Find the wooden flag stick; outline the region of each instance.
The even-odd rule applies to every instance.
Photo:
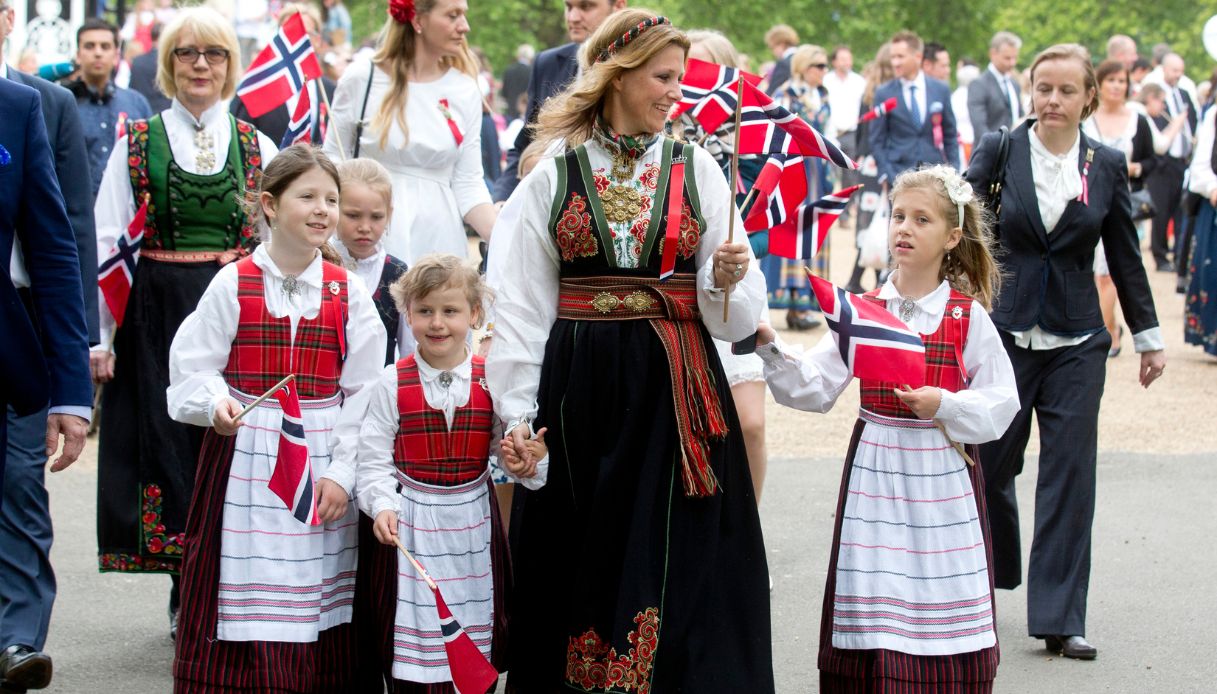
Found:
[[[744,85],[744,78],[741,70],[737,78],[737,104],[734,116],[734,129],[732,153],[730,164],[730,180],[729,184],[731,200],[728,235],[727,243],[733,243],[735,222],[737,211],[734,205],[738,178],[740,131]],[[724,294],[723,323],[728,322],[731,290],[734,284],[729,284],[726,288]]]
[[[437,590],[437,585],[421,565],[404,546],[399,537],[394,536],[394,542],[398,548],[409,561],[420,576],[432,590]]]
[[[346,159],[346,152],[337,129],[333,127],[333,122],[330,115],[333,109],[321,78],[317,78],[315,81],[317,88],[326,107],[326,117],[330,122],[329,130],[332,130],[336,143],[338,149],[343,159]]]
[[[243,417],[295,378],[295,374],[289,374],[265,393],[259,397],[246,407],[233,419],[233,423],[239,422]]]
[[[969,466],[975,466],[975,462],[968,454],[963,446],[959,443],[950,438],[950,437],[947,433],[943,424],[937,420],[934,420],[935,425],[947,441],[963,458]]]

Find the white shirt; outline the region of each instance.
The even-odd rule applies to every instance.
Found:
[[[940,406],[934,418],[942,423],[952,439],[961,443],[981,443],[994,440],[1001,436],[1019,410],[1018,391],[1012,367],[996,327],[982,306],[974,300],[970,310],[969,328],[963,352],[963,366],[970,380],[970,387],[955,394],[942,389]],[[760,347],[757,351],[764,363],[765,379],[778,403],[792,408],[823,413],[830,410],[853,377],[840,355],[834,335],[829,331],[809,353],[780,342]],[[916,301],[913,316],[908,323],[909,328],[923,334],[935,333],[943,320],[954,320],[945,316],[950,290],[949,284],[944,281],[937,289]],[[878,296],[886,301],[888,311],[897,316],[902,298],[890,280],[881,289]]]
[[[360,142],[360,156],[377,160],[389,170],[393,187],[393,216],[383,241],[387,252],[413,267],[418,258],[429,253],[448,253],[464,258],[469,251],[462,218],[476,206],[493,202],[483,176],[481,157],[482,98],[476,80],[454,69],[432,82],[409,82],[405,116],[409,129],[408,136],[395,121],[391,122],[386,147],[380,146],[380,131],[370,126],[390,88],[390,76],[367,60],[357,60],[347,67],[336,88],[324,150],[337,163],[353,152],[355,132],[370,74],[372,79]],[[462,137],[459,146],[439,103],[447,99],[449,112]],[[338,149],[339,139],[346,151]]]
[[[379,286],[385,266],[385,261],[387,254],[381,242],[377,244],[375,253],[365,259],[355,259],[336,236],[330,239],[330,245],[334,247],[342,258],[344,267],[361,279],[371,295],[375,294]],[[415,343],[405,315],[401,315],[396,336],[397,355],[407,355],[414,351]]]
[[[170,384],[167,393],[168,413],[173,420],[202,427],[211,426],[216,405],[231,396],[223,375],[238,328],[240,308],[237,298],[238,284],[237,263],[230,263],[221,269],[206,290],[196,310],[184,320],[173,340],[169,360]],[[349,311],[346,330],[347,355],[339,381],[345,396],[353,395],[375,380],[383,367],[385,352],[385,332],[367,289],[357,276],[349,273],[347,286]],[[322,261],[319,254],[297,278],[300,291],[290,296],[282,290],[284,277],[262,244],[252,254],[253,262],[263,270],[265,300],[268,312],[275,318],[289,317],[293,341],[300,320],[316,318],[323,299],[322,280]]]
[[[1169,115],[1173,118],[1184,112],[1194,109],[1194,101],[1180,88],[1167,86],[1165,99]],[[1193,135],[1190,122],[1185,121],[1182,128],[1170,144],[1168,151],[1168,155],[1175,158],[1186,158],[1191,152],[1191,146]]]
[[[856,130],[860,116],[861,102],[866,86],[866,80],[858,73],[851,71],[843,78],[834,70],[829,69],[822,82],[828,91],[831,108],[831,122],[838,133],[846,133]]]
[[[166,132],[176,165],[188,173],[203,175],[214,175],[226,166],[232,131],[226,106],[220,102],[203,112],[200,119],[196,119],[174,98],[170,107],[161,113]],[[128,151],[127,146],[116,146],[109,157],[96,200],[94,210],[96,227],[97,255],[100,263],[106,259],[120,234],[124,232],[137,211],[129,174]],[[198,148],[195,143],[196,129],[200,124],[213,140],[214,165],[205,170],[198,168],[196,158]],[[108,350],[113,339],[114,321],[103,296],[99,292],[100,344],[94,350]],[[259,132],[257,136],[263,168],[273,159],[279,150],[271,140]]]
[[[556,320],[559,290],[559,253],[548,228],[551,208],[557,192],[557,170],[553,159],[545,159],[521,183],[515,195],[523,195],[520,223],[503,248],[496,244],[495,253],[502,253],[496,282],[495,339],[487,360],[487,376],[498,416],[510,424],[533,419],[537,409],[536,399],[543,358],[551,327]],[[754,333],[765,301],[765,282],[755,259],[750,261],[747,272],[731,293],[729,322],[722,322],[724,292],[713,287],[713,253],[726,240],[729,215],[735,215],[736,241],[744,241],[743,226],[730,189],[715,159],[700,147],[694,147],[693,162],[702,214],[706,222],[696,253],[698,300],[703,322],[712,336],[731,343]],[[588,157],[592,169],[611,167],[611,157],[594,141],[587,142]],[[658,139],[636,163],[635,176],[641,167],[660,161],[662,139]]]
[[[995,77],[1006,98],[1009,105],[1012,116],[1012,123],[1017,123],[1021,116],[1021,105],[1018,92],[1015,89],[1012,79],[1009,75],[1000,72],[993,63],[989,63],[988,69]]]
[[[924,72],[919,72],[913,80],[900,79],[904,105],[913,113],[913,101],[915,97],[917,111],[920,115],[920,122],[924,123],[929,116],[927,111],[926,88],[926,82]]]
[[[1215,118],[1217,118],[1217,108],[1211,108],[1205,115],[1202,122],[1198,127],[1196,146],[1189,170],[1190,179],[1189,190],[1208,199],[1217,188],[1217,175],[1213,171],[1212,152],[1214,141]]]

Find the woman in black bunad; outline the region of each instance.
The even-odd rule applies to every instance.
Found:
[[[253,187],[263,165],[278,152],[274,144],[251,125],[229,115],[222,101],[233,96],[240,72],[238,43],[230,23],[212,9],[194,8],[181,11],[163,31],[159,45],[157,85],[172,99],[171,107],[149,119],[134,121],[109,158],[95,205],[98,257],[105,258],[147,199],[147,219],[136,273],[120,330],[103,299],[99,301],[102,335],[101,344],[90,354],[94,380],[106,384],[103,394],[98,457],[98,528],[99,564],[102,571],[170,574],[173,578],[170,606],[171,635],[175,634],[179,575],[187,513],[204,429],[170,420],[166,402],[170,343],[182,322],[196,307],[206,287],[223,265],[247,253],[254,235],[239,201]]]
[[[545,486],[525,494],[516,553],[508,689],[515,692],[773,692],[767,571],[762,536],[743,442],[730,391],[710,336],[734,342],[755,332],[765,290],[720,167],[706,151],[661,136],[666,116],[679,96],[689,42],[683,33],[649,11],[628,8],[611,16],[583,46],[584,71],[568,91],[550,101],[539,116],[539,142],[565,141],[565,151],[539,164],[516,193],[525,196],[520,225],[507,245],[496,306],[496,338],[487,363],[489,389],[518,451],[532,432],[547,426],[550,455]],[[732,214],[739,243],[725,243]]]

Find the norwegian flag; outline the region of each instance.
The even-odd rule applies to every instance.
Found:
[[[859,119],[859,125],[876,119],[880,117],[884,116],[894,110],[899,104],[897,97],[891,97],[873,108],[865,114]]]
[[[445,649],[452,681],[459,694],[485,694],[498,678],[499,674],[488,661],[452,614],[436,585],[432,590],[435,597],[441,632],[445,643]]]
[[[671,116],[672,121],[687,112],[700,124],[705,132],[713,133],[734,114],[737,102],[738,78],[742,72],[746,83],[759,84],[761,77],[738,69],[691,58],[687,64],[685,77],[681,84],[682,96]]]
[[[811,259],[817,255],[827,238],[830,228],[847,206],[850,196],[863,185],[859,184],[824,196],[813,202],[800,205],[797,214],[794,218],[770,230],[769,239],[769,253],[779,257],[795,259]]]
[[[906,384],[914,387],[924,386],[926,369],[925,348],[920,336],[909,328],[882,305],[842,290],[831,283],[808,272],[808,276],[828,326],[832,332],[842,359],[856,378]]]
[[[298,95],[288,128],[279,145],[280,150],[300,142],[319,144],[323,143],[328,119],[328,113],[324,102],[318,98],[318,82],[310,81]]]
[[[130,223],[125,233],[120,234],[105,260],[98,265],[98,283],[105,301],[115,320],[116,327],[121,327],[125,316],[125,310],[133,283],[146,225],[148,202],[145,200]]]
[[[282,419],[276,463],[268,484],[269,489],[284,502],[295,518],[311,527],[321,525],[314,492],[311,464],[298,396],[294,383],[289,382],[274,394],[282,409]]]
[[[779,104],[758,88],[745,80],[740,130],[737,136],[738,151],[742,154],[777,153],[794,153],[826,159],[840,168],[856,169],[860,166],[802,119]]]
[[[276,35],[251,63],[237,90],[237,95],[245,105],[250,117],[256,118],[275,109],[304,88],[305,82],[321,77],[321,68],[311,42],[304,27],[301,13],[296,13],[283,24]]]
[[[744,223],[745,231],[752,232],[773,228],[785,222],[796,207],[806,198],[808,191],[806,170],[804,166],[805,158],[801,155],[771,154],[758,175],[753,187],[757,195],[757,199],[750,209]]]

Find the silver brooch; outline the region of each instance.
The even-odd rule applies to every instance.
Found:
[[[441,386],[446,389],[450,387],[453,381],[453,377],[452,373],[448,371],[445,371],[440,374],[438,379]]]
[[[916,307],[916,303],[913,299],[907,298],[902,298],[899,309],[901,319],[907,324],[913,317]]]
[[[298,294],[300,290],[299,285],[299,281],[295,275],[286,275],[283,280],[281,289],[289,298]]]
[[[329,291],[334,295],[338,295],[340,292],[339,282],[335,281],[331,281],[328,285]]]

